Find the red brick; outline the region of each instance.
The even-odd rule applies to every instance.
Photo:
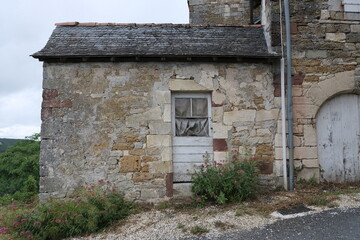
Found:
[[[79,24],[79,22],[64,22],[60,23],[56,23],[55,26],[75,26]]]
[[[293,34],[297,34],[298,32],[297,24],[295,23],[291,23],[290,26],[290,33]]]
[[[226,139],[213,139],[213,150],[216,151],[227,151],[228,147],[227,144]]]
[[[173,173],[170,173],[166,174],[165,180],[166,184],[166,196],[169,197],[173,197]]]
[[[57,108],[72,107],[72,104],[71,100],[57,101],[56,101],[47,100],[42,102],[42,108]]]
[[[258,165],[259,170],[261,174],[272,174],[273,172],[273,162],[259,162]]]
[[[51,100],[56,98],[57,96],[58,98],[58,91],[55,89],[43,89],[43,93],[42,94],[43,100]]]

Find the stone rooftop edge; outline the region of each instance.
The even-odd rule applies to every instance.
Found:
[[[86,26],[90,27],[99,26],[121,26],[138,27],[151,26],[160,26],[187,27],[262,27],[264,26],[260,24],[248,25],[226,25],[222,24],[208,25],[187,24],[183,24],[163,23],[140,23],[142,24],[136,23],[106,23],[90,22],[86,22],[82,23],[74,21],[75,22],[67,22],[55,23],[55,26],[68,26],[72,27],[79,26]]]

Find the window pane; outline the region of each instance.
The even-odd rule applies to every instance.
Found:
[[[207,118],[205,119],[176,119],[175,122],[175,127],[176,131],[175,135],[178,136],[209,136],[209,122]]]
[[[192,101],[192,116],[196,117],[199,116],[204,117],[208,116],[208,108],[207,99],[205,98],[193,98]]]
[[[190,99],[188,98],[176,98],[175,101],[175,116],[178,117],[190,117]]]

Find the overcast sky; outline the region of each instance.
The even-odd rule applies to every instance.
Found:
[[[3,0],[0,9],[0,138],[24,138],[40,131],[40,112],[42,88],[42,63],[29,56],[44,47],[53,29],[55,23],[75,21],[82,22],[106,22],[129,23],[188,23],[187,0],[31,0]]]

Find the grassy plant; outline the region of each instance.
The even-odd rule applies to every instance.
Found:
[[[258,189],[258,175],[255,161],[250,159],[242,160],[233,157],[231,161],[223,162],[210,161],[208,157],[206,157],[203,164],[200,166],[199,170],[194,173],[192,177],[193,184],[192,186],[192,190],[196,199],[202,199],[202,201],[210,201],[222,204],[229,202],[235,202],[242,201],[249,198],[254,197]]]
[[[195,235],[201,235],[209,232],[210,231],[206,228],[199,225],[195,225],[197,226],[192,227],[190,230],[191,233]]]
[[[6,239],[11,237],[15,239],[47,239],[52,240],[61,239],[74,236],[88,234],[98,231],[127,216],[136,208],[134,203],[125,201],[122,195],[116,191],[108,191],[102,190],[103,185],[98,187],[82,188],[77,191],[73,199],[65,200],[52,200],[45,204],[35,206],[30,204],[24,205],[15,204],[2,206],[0,218],[0,239]],[[3,215],[3,209],[7,210]]]
[[[244,205],[241,205],[237,210],[236,208],[235,215],[236,216],[251,215],[253,215],[253,211],[251,209]]]

